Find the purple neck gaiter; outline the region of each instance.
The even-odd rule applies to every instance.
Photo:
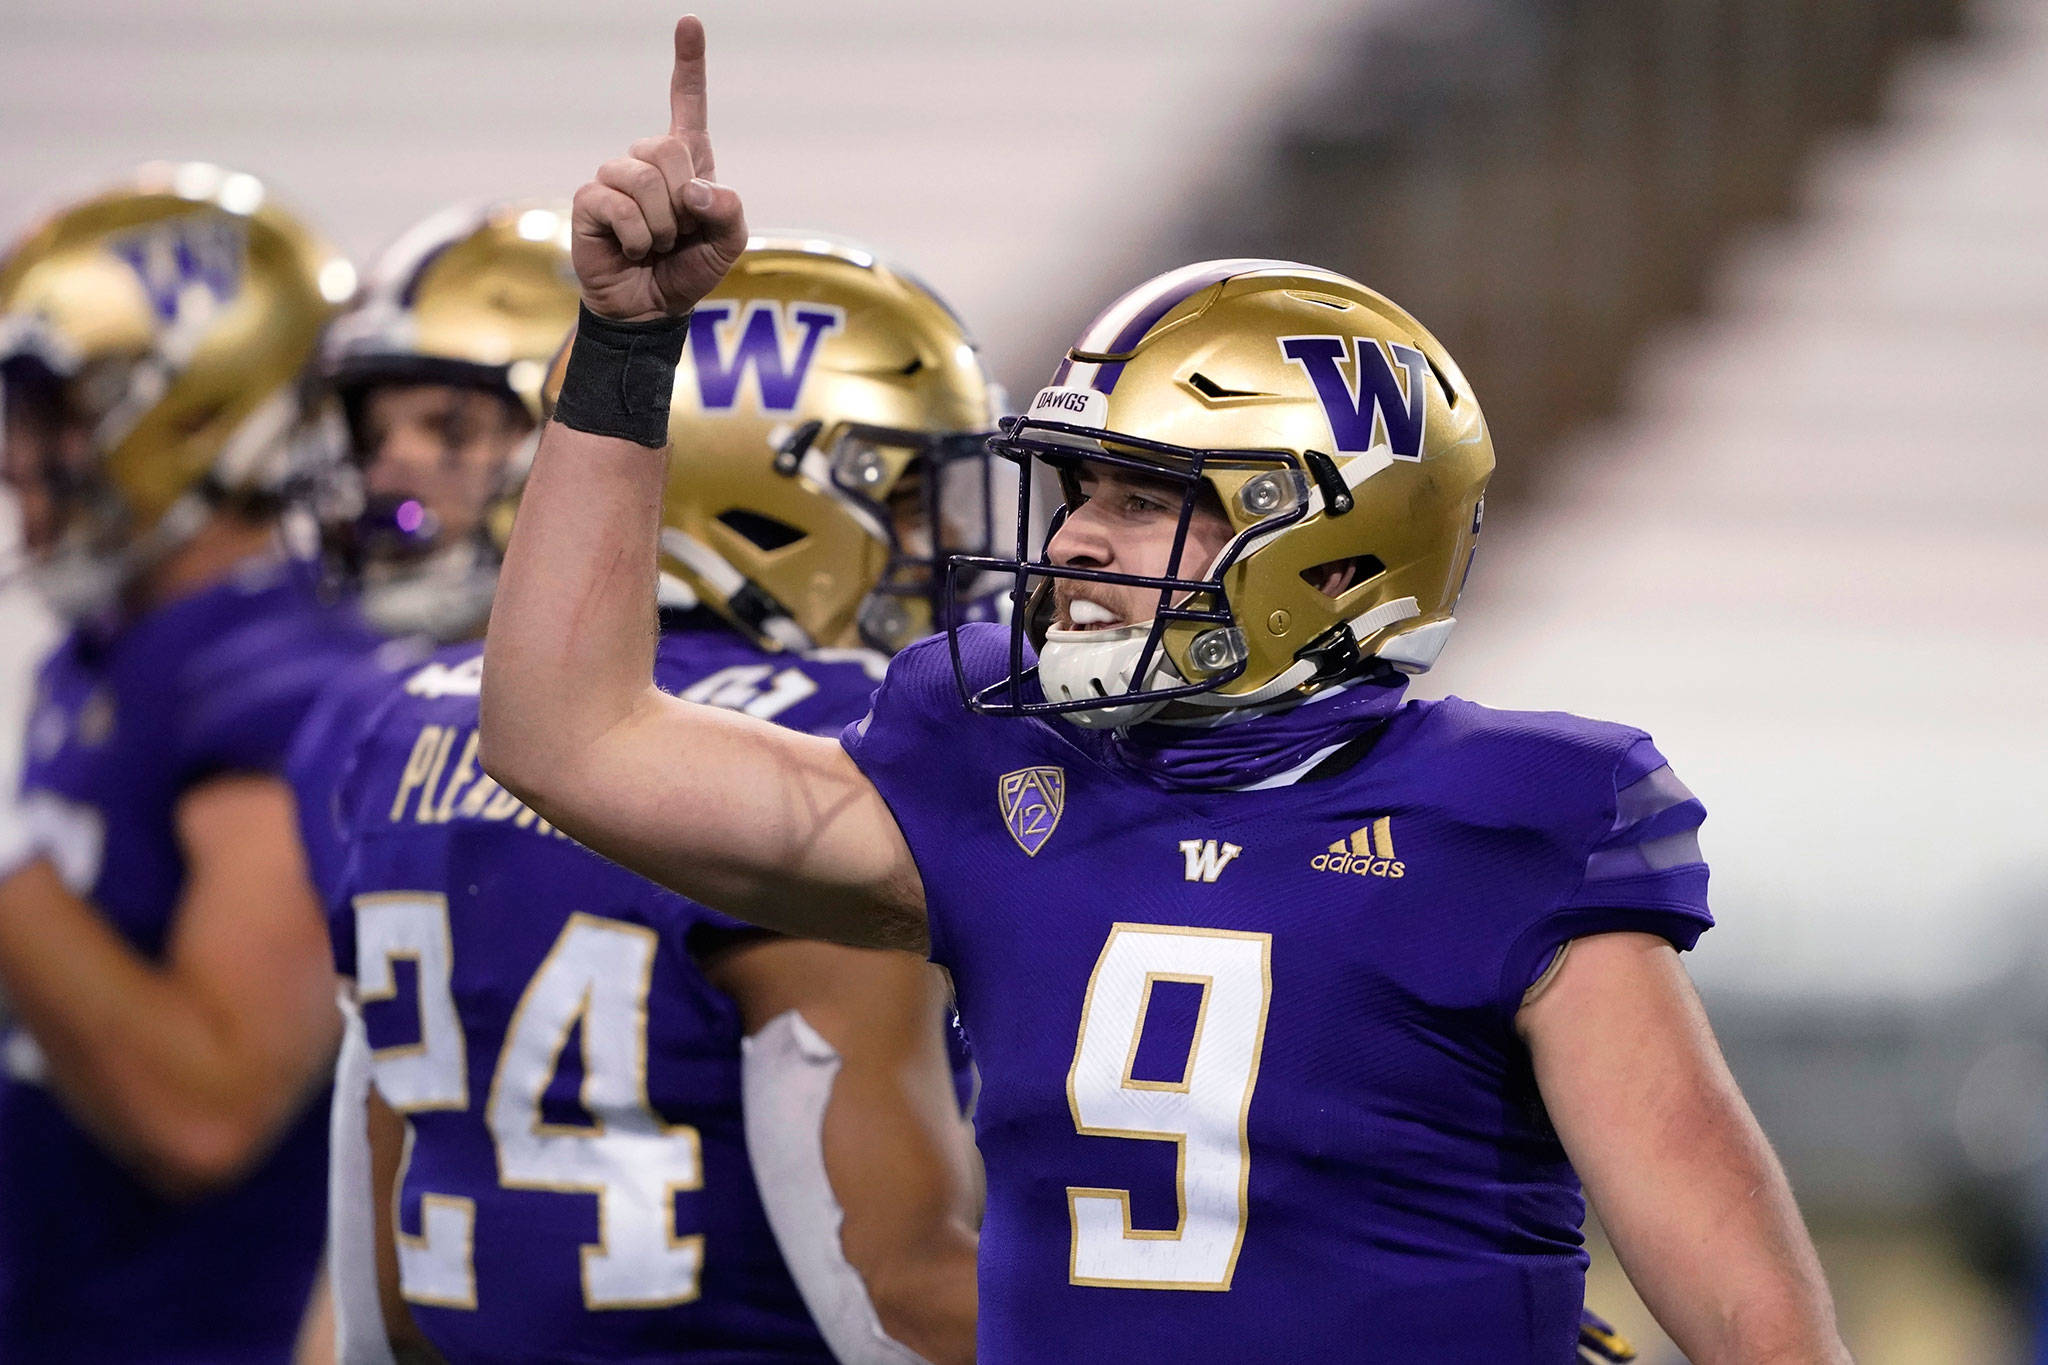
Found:
[[[1361,680],[1336,693],[1311,698],[1283,711],[1247,716],[1214,727],[1148,723],[1113,732],[1105,750],[1113,760],[1171,790],[1213,790],[1246,787],[1304,764],[1321,751],[1343,744],[1383,723],[1402,703],[1407,679],[1398,676],[1390,681]]]

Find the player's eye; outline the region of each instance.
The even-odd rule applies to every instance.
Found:
[[[430,426],[438,440],[450,450],[458,449],[468,443],[476,433],[475,425],[460,406],[453,405],[437,413],[431,418]]]

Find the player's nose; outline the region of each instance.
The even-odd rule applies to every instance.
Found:
[[[423,434],[401,426],[392,428],[380,434],[365,455],[364,479],[372,493],[397,493],[414,491],[418,480],[438,467],[444,454],[442,445]]]
[[[1047,546],[1047,557],[1053,564],[1063,567],[1107,568],[1114,562],[1114,549],[1105,520],[1093,499],[1070,510]]]

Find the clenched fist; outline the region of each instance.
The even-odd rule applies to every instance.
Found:
[[[717,284],[743,251],[748,239],[743,207],[736,192],[717,183],[708,128],[704,28],[697,16],[685,16],[676,24],[670,93],[671,125],[667,135],[634,142],[625,157],[606,162],[574,196],[572,255],[585,303],[595,314],[619,320],[635,321],[685,314]]]

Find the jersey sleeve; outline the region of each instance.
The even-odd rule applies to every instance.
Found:
[[[1569,940],[1601,933],[1631,931],[1659,935],[1681,951],[1689,950],[1714,922],[1707,899],[1709,873],[1697,838],[1706,810],[1647,736],[1639,736],[1627,747],[1613,769],[1611,802],[1582,838],[1584,857],[1580,883],[1554,910],[1528,929],[1513,945],[1502,973],[1503,1002],[1512,1010]]]
[[[934,782],[933,757],[962,742],[945,722],[948,713],[962,710],[945,637],[937,636],[914,644],[894,657],[864,716],[845,728],[840,737],[843,748],[882,796],[894,816],[922,876],[929,878],[927,853],[945,843],[949,824],[959,816],[943,781]],[[946,965],[953,961],[943,914],[932,908],[927,914],[931,961]],[[977,626],[963,628],[963,645],[970,656],[978,651]]]

